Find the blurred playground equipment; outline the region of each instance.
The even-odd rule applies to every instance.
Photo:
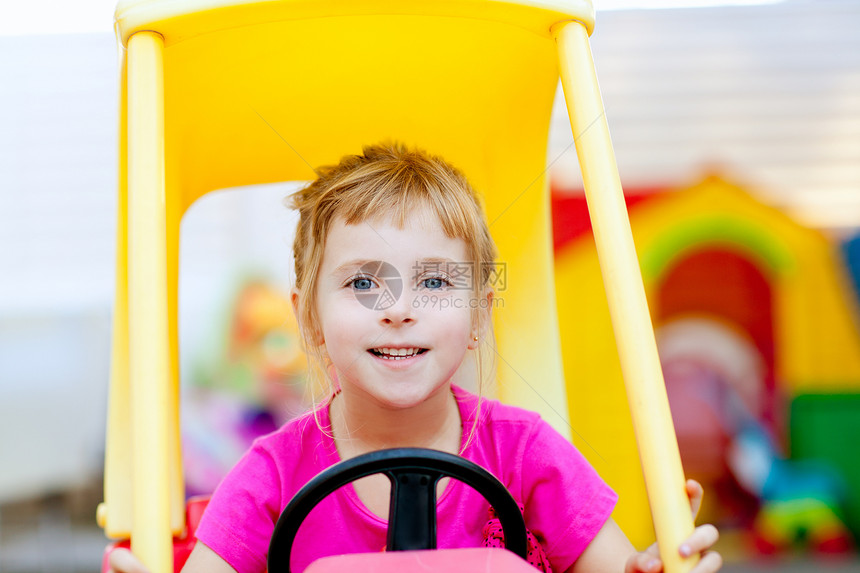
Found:
[[[187,496],[210,494],[256,437],[274,430],[309,406],[306,385],[306,357],[301,348],[300,337],[287,295],[263,279],[243,280],[229,304],[229,316],[215,334],[214,339],[194,362],[183,388],[182,438]]]
[[[860,291],[857,287],[856,240],[842,247],[822,233],[800,226],[778,210],[755,201],[743,188],[714,175],[686,189],[642,190],[627,197],[631,223],[650,306],[685,469],[715,491],[704,507],[707,517],[728,525],[747,526],[759,551],[773,552],[803,545],[823,553],[845,552],[860,538],[860,463],[855,451],[860,432]],[[635,456],[634,433],[625,417],[605,415],[617,411],[624,398],[607,311],[596,274],[597,258],[583,199],[556,192],[554,202],[557,295],[570,409],[579,447],[628,501],[618,512],[630,535],[643,540],[650,534],[643,484],[627,465]]]

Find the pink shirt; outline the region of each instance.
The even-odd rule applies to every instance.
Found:
[[[564,571],[572,565],[610,516],[617,497],[579,452],[536,414],[484,398],[474,437],[462,456],[482,466],[501,480],[524,509],[525,524],[543,545],[554,571]],[[341,460],[329,432],[322,432],[310,413],[288,423],[278,431],[258,439],[217,488],[197,530],[197,538],[223,558],[239,573],[259,573],[265,570],[268,546],[277,518],[295,493],[316,474]],[[386,521],[374,515],[361,502],[352,486],[348,485],[330,495],[310,513],[297,534],[291,560],[292,572],[302,572],[312,561],[327,555],[380,551],[386,545]],[[438,548],[481,547],[483,526],[488,521],[488,504],[481,495],[459,481],[451,480],[437,502]],[[456,387],[465,442],[474,423],[477,397]],[[327,404],[317,411],[323,428],[331,428]]]

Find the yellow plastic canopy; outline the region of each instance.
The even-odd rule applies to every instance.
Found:
[[[171,535],[182,531],[184,502],[178,421],[177,293],[179,226],[182,215],[193,202],[211,190],[269,182],[313,179],[315,166],[333,163],[369,143],[397,140],[443,156],[464,171],[484,199],[491,231],[498,242],[507,277],[496,319],[499,395],[503,400],[538,411],[563,434],[569,435],[554,296],[547,176],[547,134],[556,85],[561,74],[582,167],[621,354],[649,488],[660,541],[674,548],[692,529],[681,470],[640,277],[588,42],[594,19],[591,1],[399,0],[233,0],[137,0],[118,3],[115,26],[122,51],[117,281],[104,500],[98,516],[109,537],[131,536],[133,549],[155,573],[172,571]],[[669,572],[684,569],[674,550],[663,555]]]

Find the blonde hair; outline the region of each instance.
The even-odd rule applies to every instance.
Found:
[[[490,280],[497,255],[497,248],[491,236],[477,195],[463,174],[443,159],[397,143],[365,146],[362,155],[345,155],[337,165],[318,168],[316,180],[291,196],[290,206],[299,212],[299,220],[293,248],[295,264],[296,287],[300,292],[296,311],[306,351],[315,364],[311,365],[317,382],[331,381],[320,345],[321,335],[317,313],[316,286],[328,232],[335,220],[339,218],[349,225],[385,218],[402,228],[412,214],[424,208],[435,214],[447,236],[464,240],[473,270],[472,290],[476,300],[482,300],[490,285]],[[492,333],[489,309],[473,308],[472,321],[476,331]],[[483,378],[482,355],[480,348],[477,354],[479,395]],[[332,386],[323,384],[330,391]]]

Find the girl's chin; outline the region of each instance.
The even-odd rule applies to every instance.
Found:
[[[441,393],[450,393],[450,381],[439,384],[414,384],[393,382],[380,386],[378,382],[375,386],[360,388],[350,388],[347,392],[351,391],[359,393],[366,399],[382,410],[394,412],[412,409],[426,404]]]

